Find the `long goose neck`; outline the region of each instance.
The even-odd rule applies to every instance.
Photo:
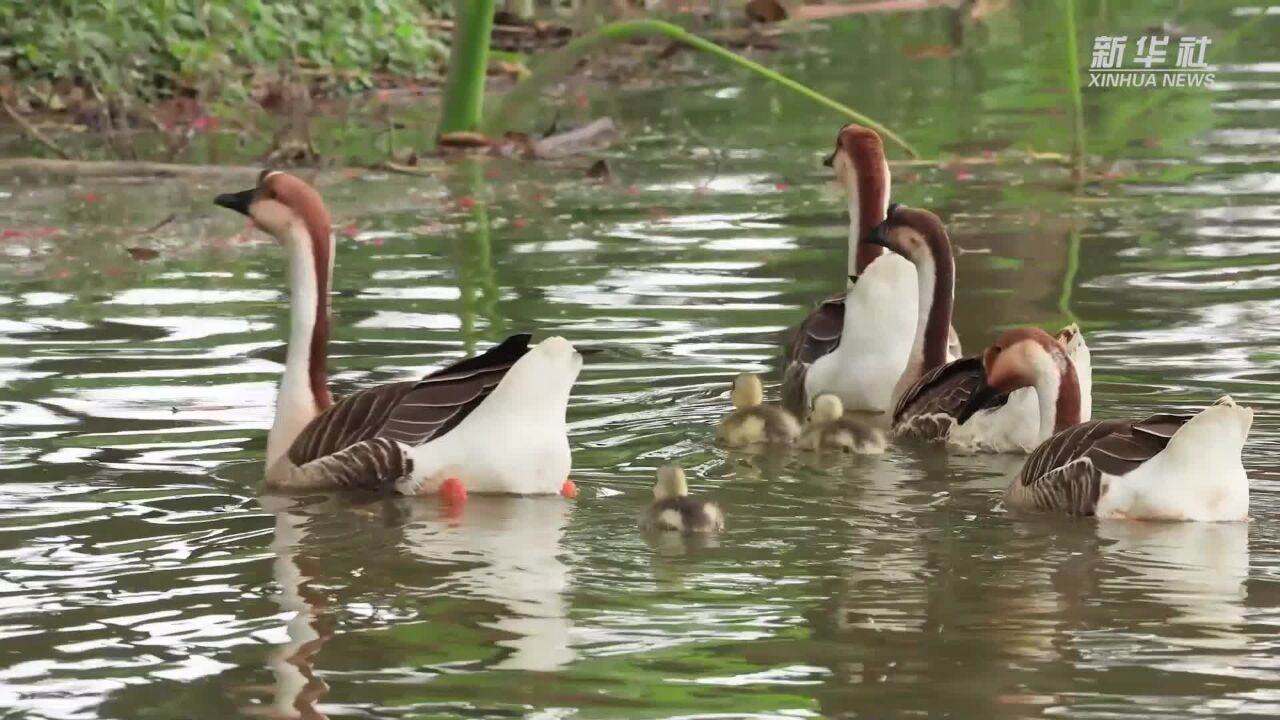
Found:
[[[922,373],[947,363],[948,340],[953,317],[954,291],[954,264],[949,241],[934,238],[929,245],[930,254],[917,264],[919,302],[917,327],[913,356],[922,358]]]
[[[314,417],[332,404],[332,397],[328,387],[327,352],[329,333],[329,290],[332,268],[332,239],[326,228],[324,238],[315,239],[304,224],[296,223],[290,229],[290,237],[284,241],[288,254],[288,272],[290,292],[290,328],[284,373],[280,384],[274,421],[268,437],[267,462],[272,463],[286,452],[297,436]]]
[[[1048,352],[1053,364],[1037,374],[1037,381],[1035,385],[1040,416],[1040,441],[1045,440],[1058,432],[1081,422],[1081,399],[1080,388],[1074,366],[1069,358],[1055,347]]]
[[[848,201],[849,222],[848,253],[848,274],[854,276],[861,275],[871,263],[884,252],[884,248],[864,241],[876,226],[885,220],[888,203],[890,181],[887,163],[880,159],[880,166],[859,168],[850,186]]]

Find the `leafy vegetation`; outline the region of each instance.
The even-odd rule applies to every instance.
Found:
[[[261,0],[0,0],[0,72],[6,72],[11,86],[43,83],[84,89],[106,96],[127,96],[148,100],[181,94],[198,94],[208,99],[248,95],[255,72],[285,69],[313,73],[319,78],[346,86],[368,85],[379,71],[418,78],[438,70],[447,52],[440,38],[429,34],[424,18],[445,3],[420,0],[311,0],[307,2],[273,2]]]

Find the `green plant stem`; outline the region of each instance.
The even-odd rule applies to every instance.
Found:
[[[1078,322],[1078,318],[1071,309],[1071,300],[1076,276],[1078,272],[1081,234],[1079,230],[1073,230],[1068,237],[1067,262],[1064,272],[1058,304],[1059,311],[1064,315],[1068,322]]]
[[[492,131],[508,120],[518,108],[534,105],[537,94],[544,86],[569,73],[577,62],[601,43],[626,41],[645,36],[660,36],[684,44],[744,69],[793,91],[858,123],[874,129],[887,140],[899,146],[913,158],[921,157],[915,148],[889,129],[861,113],[777,72],[691,33],[676,25],[662,21],[645,19],[610,23],[590,33],[580,36],[549,56],[511,90],[498,107],[498,111],[486,119],[486,130]]]
[[[1074,172],[1078,183],[1084,179],[1085,163],[1087,148],[1086,143],[1084,114],[1077,43],[1077,37],[1074,0],[1064,0],[1068,76],[1072,99]]]
[[[442,118],[436,135],[454,132],[479,131],[482,118],[490,38],[493,24],[494,0],[457,0],[448,75],[444,95]]]

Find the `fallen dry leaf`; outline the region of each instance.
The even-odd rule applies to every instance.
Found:
[[[605,181],[611,178],[611,171],[605,159],[599,159],[592,164],[586,171],[587,178]]]
[[[746,5],[745,10],[747,17],[754,22],[767,23],[779,22],[786,19],[788,15],[786,8],[777,0],[750,0]]]
[[[158,258],[161,254],[156,250],[144,247],[130,247],[125,249],[134,260],[143,261],[147,261]]]

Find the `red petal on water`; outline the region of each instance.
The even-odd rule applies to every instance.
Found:
[[[531,194],[530,196],[530,200],[535,203],[540,204],[544,203],[546,198],[544,193],[539,191]]]
[[[484,177],[492,179],[497,178],[499,174],[497,170],[492,168],[484,170]]]
[[[55,273],[54,277],[57,279],[65,279],[70,277],[71,273],[66,270],[60,270]]]
[[[380,238],[374,238],[369,241],[369,243],[376,246],[380,246],[384,244],[384,239]]]
[[[975,175],[963,167],[957,167],[952,169],[953,178],[957,181],[963,182],[972,180]]]
[[[191,124],[192,131],[201,132],[208,132],[216,129],[218,125],[218,121],[216,117],[208,115],[201,115],[194,119]]]
[[[589,99],[585,93],[578,93],[575,97],[575,103],[578,110],[585,111],[589,106]]]
[[[4,228],[0,233],[0,239],[8,239],[24,237],[27,234],[22,230],[11,228]]]
[[[117,265],[113,265],[106,267],[103,271],[105,275],[113,277],[123,275],[127,272],[124,267]]]
[[[457,199],[457,204],[464,209],[474,208],[477,203],[473,197],[469,196],[462,196]]]
[[[342,234],[347,237],[355,237],[358,233],[358,228],[354,223],[350,223],[343,226],[341,230]]]
[[[625,189],[626,194],[638,194],[638,189],[636,185],[628,185]]]
[[[784,181],[778,181],[774,186],[776,191],[783,192],[789,190],[789,184]]]
[[[467,499],[467,492],[462,482],[456,478],[451,477],[444,480],[439,489],[440,498],[448,503],[455,504],[464,503]]]
[[[990,160],[995,158],[995,151],[988,149],[982,151],[982,158]]]
[[[100,196],[95,193],[86,193],[82,198],[84,202],[89,203],[95,203],[100,200]]]
[[[58,234],[61,231],[57,228],[48,226],[44,226],[35,230],[34,233],[38,236],[43,237],[47,237]]]
[[[512,220],[512,227],[516,229],[524,229],[527,225],[527,221],[521,217],[517,217]]]

